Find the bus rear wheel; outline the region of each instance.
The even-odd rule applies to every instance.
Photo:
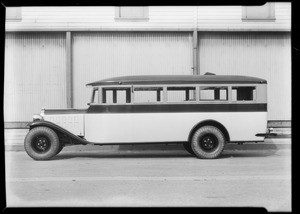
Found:
[[[222,152],[224,148],[225,144],[225,138],[223,134],[217,127],[208,125],[209,126],[205,126],[201,127],[195,131],[192,137],[191,142],[191,147],[197,158],[206,159],[213,159],[218,157]]]

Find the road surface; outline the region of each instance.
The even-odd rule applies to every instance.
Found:
[[[78,207],[103,207],[134,207],[138,206],[149,207],[175,207],[264,207],[269,211],[291,211],[291,149],[283,150],[235,150],[225,150],[223,154],[219,159],[209,160],[196,159],[184,151],[116,151],[112,152],[104,151],[63,151],[51,161],[34,161],[23,151],[5,151],[6,165],[6,179],[7,207]]]

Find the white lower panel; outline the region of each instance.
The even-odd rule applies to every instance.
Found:
[[[224,125],[224,127],[228,130],[231,141],[259,141],[265,139],[262,137],[256,137],[255,134],[260,133],[265,133],[267,126],[267,112],[239,112],[225,113],[145,113],[119,114],[85,114],[85,138],[89,141],[99,143],[130,143],[141,142],[139,143],[157,142],[187,141],[190,132],[196,124],[204,120],[214,120]]]
[[[56,124],[67,130],[76,135],[84,135],[84,114],[69,114],[65,115],[61,114],[56,114],[58,115],[44,115],[44,119],[51,122]]]

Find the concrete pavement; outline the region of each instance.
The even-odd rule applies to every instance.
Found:
[[[233,206],[242,207],[264,207],[269,211],[291,211],[291,149],[243,150],[225,150],[223,154],[219,159],[211,160],[200,160],[193,157],[183,150],[173,149],[156,151],[150,150],[88,151],[70,151],[64,150],[51,161],[34,161],[23,151],[6,151],[6,173],[7,201],[9,207],[22,206],[41,207],[64,206],[117,206],[160,206],[223,207]]]

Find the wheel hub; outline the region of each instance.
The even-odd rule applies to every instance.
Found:
[[[33,141],[33,145],[32,146],[35,151],[39,153],[43,153],[47,152],[50,148],[50,143],[49,139],[43,136],[39,136]]]
[[[215,136],[211,135],[205,135],[200,141],[200,146],[203,150],[208,151],[213,151],[216,147],[218,142]]]

